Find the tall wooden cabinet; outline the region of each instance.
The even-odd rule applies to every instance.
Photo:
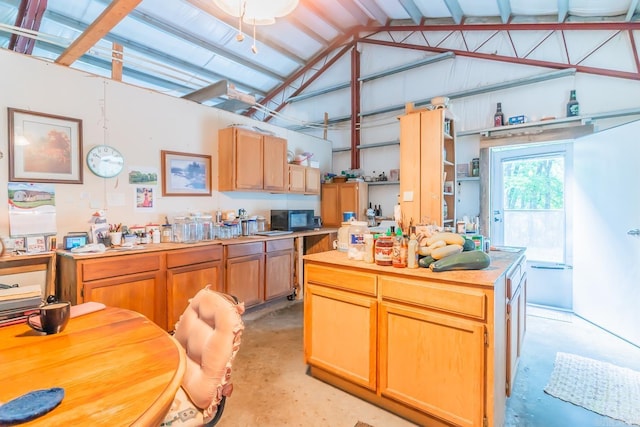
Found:
[[[422,223],[434,223],[441,226],[454,226],[456,218],[455,211],[455,184],[445,190],[445,181],[455,182],[456,175],[455,164],[455,132],[453,115],[446,109],[412,111],[400,118],[400,168],[401,172],[400,189],[401,210],[405,222]]]
[[[343,212],[354,212],[357,219],[362,221],[366,220],[366,211],[368,200],[368,188],[367,183],[361,182],[346,182],[342,183],[331,183],[322,185],[321,194],[321,215],[324,227],[340,227],[343,219]]]
[[[218,191],[257,191],[286,192],[288,187],[287,162],[287,143],[285,139],[240,128],[230,127],[219,130],[219,159],[218,166],[219,174]]]

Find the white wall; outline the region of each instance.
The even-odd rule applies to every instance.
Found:
[[[58,240],[70,231],[87,231],[90,216],[99,209],[105,209],[108,221],[130,225],[163,222],[164,218],[195,211],[210,213],[218,209],[231,210],[245,209],[251,214],[264,215],[268,218],[269,210],[286,208],[313,209],[319,215],[320,211],[319,196],[292,195],[261,193],[217,192],[217,129],[236,123],[254,126],[271,131],[288,140],[288,149],[297,152],[312,151],[323,172],[332,170],[331,146],[330,142],[203,105],[106,79],[5,50],[0,50],[0,67],[3,71],[0,81],[0,109],[5,111],[0,117],[0,166],[0,198],[7,200],[8,165],[8,116],[6,112],[8,107],[81,119],[83,127],[83,150],[85,155],[91,147],[105,143],[114,146],[125,156],[125,170],[117,178],[103,179],[91,174],[83,157],[84,184],[55,184]],[[135,166],[160,169],[160,150],[212,155],[213,169],[213,193],[211,197],[162,197],[160,182],[156,188],[154,211],[142,213],[135,210],[134,196],[135,186],[128,183],[127,174],[129,167]],[[9,235],[8,204],[0,204],[0,237]],[[106,116],[102,116],[106,98]]]

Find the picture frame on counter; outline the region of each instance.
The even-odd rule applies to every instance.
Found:
[[[210,196],[212,193],[212,159],[210,155],[196,154],[162,150],[161,157],[162,193],[163,196]]]
[[[68,117],[13,108],[8,108],[9,140],[8,152],[9,158],[9,182],[39,182],[77,184],[83,184],[82,120]]]

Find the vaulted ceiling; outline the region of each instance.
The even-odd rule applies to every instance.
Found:
[[[5,48],[103,76],[265,120],[270,118],[268,111],[279,111],[293,97],[298,96],[339,58],[359,43],[418,50],[436,55],[450,52],[457,55],[560,69],[571,68],[583,72],[640,80],[640,64],[635,36],[640,27],[638,0],[457,0],[302,0],[291,14],[268,26],[253,27],[243,24],[244,42],[237,42],[238,19],[227,15],[208,0],[0,0],[0,45]],[[605,67],[589,65],[589,58],[621,39],[629,51],[625,62]],[[562,40],[563,51],[548,51],[546,41],[552,38]],[[579,36],[587,30],[599,35],[587,43]],[[498,39],[511,47],[498,51],[492,46]],[[538,33],[534,44],[520,34]],[[267,109],[252,108],[254,101]]]

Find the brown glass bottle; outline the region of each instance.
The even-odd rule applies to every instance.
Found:
[[[504,124],[504,115],[502,111],[501,103],[499,101],[497,104],[497,109],[495,114],[494,115],[494,126],[503,126]]]

